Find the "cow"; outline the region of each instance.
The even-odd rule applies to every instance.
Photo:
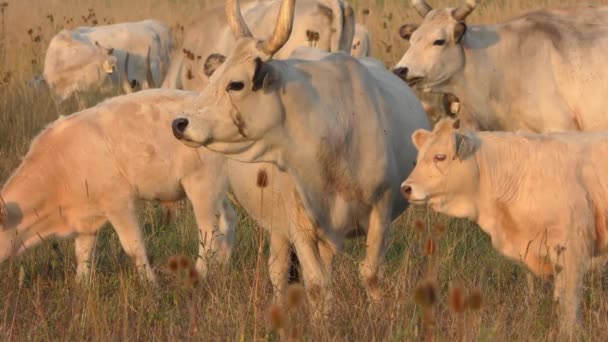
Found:
[[[196,93],[155,89],[109,99],[93,107],[66,117],[59,118],[36,137],[22,162],[5,183],[0,193],[3,202],[0,209],[0,262],[25,250],[48,238],[75,238],[78,281],[88,280],[97,230],[108,221],[112,224],[127,255],[131,257],[144,278],[154,281],[155,276],[148,261],[141,229],[136,217],[135,207],[137,199],[170,202],[186,197],[191,201],[200,233],[201,243],[196,268],[204,277],[210,257],[223,263],[229,260],[233,244],[236,216],[226,197],[226,177],[215,177],[225,174],[224,157],[208,152],[201,158],[198,151],[187,147],[177,141],[166,127],[170,127],[174,111],[179,110],[183,104],[196,98]]]
[[[525,130],[535,132],[575,130],[582,131],[604,130],[608,128],[608,118],[605,114],[605,102],[603,98],[608,91],[608,70],[605,66],[605,53],[608,49],[608,8],[583,5],[565,8],[536,10],[496,25],[469,25],[464,21],[477,5],[477,1],[469,0],[458,8],[433,9],[423,0],[413,0],[414,7],[424,19],[417,30],[410,26],[401,28],[401,37],[410,38],[410,47],[394,68],[394,72],[409,84],[426,92],[451,93],[459,99],[469,122],[466,127],[484,130]]]
[[[356,23],[355,28],[355,32],[352,46],[351,51],[351,55],[355,57],[367,57],[371,56],[371,37],[370,33],[366,27],[362,24]]]
[[[92,27],[79,27],[73,30],[64,29],[51,39],[45,58],[43,76],[59,104],[76,94],[83,92],[103,93],[116,86],[120,85],[125,92],[131,92],[133,84],[143,88],[154,88],[162,83],[165,73],[169,66],[169,61],[172,45],[172,37],[170,29],[163,23],[155,20],[145,20],[138,22],[132,22]]]
[[[228,25],[224,6],[220,5],[207,10],[202,16],[191,23],[185,33],[182,49],[174,53],[168,75],[162,87],[198,91],[202,91],[208,83],[209,76],[233,49],[235,44]],[[298,46],[312,46],[328,51],[350,51],[355,28],[354,10],[343,0],[302,0],[297,4],[294,28],[294,32],[290,40],[277,53],[277,58],[287,58]],[[279,10],[280,0],[249,2],[243,6],[243,15],[246,21],[256,36],[267,37],[271,35],[274,23]]]
[[[422,129],[413,133],[411,138],[418,151],[417,165],[402,185],[400,189],[411,205],[425,205],[440,213],[455,217],[466,218],[478,224],[491,238],[493,247],[506,256],[522,263],[539,276],[555,280],[554,296],[560,306],[560,327],[569,334],[577,323],[583,277],[593,258],[608,251],[608,179],[605,173],[608,169],[604,156],[608,153],[608,134],[599,132],[584,133],[574,132],[535,134],[524,132],[474,132],[459,128],[459,120],[445,119],[436,125],[432,132]]]
[[[345,237],[354,230],[367,231],[367,252],[360,269],[366,291],[374,302],[381,298],[381,268],[387,248],[389,225],[394,218],[405,210],[407,204],[399,194],[402,172],[411,170],[414,160],[414,147],[404,136],[415,129],[429,126],[426,116],[415,94],[379,62],[370,58],[356,59],[345,53],[326,54],[321,60],[290,59],[277,60],[272,57],[289,39],[293,25],[295,0],[283,0],[273,35],[261,40],[254,38],[240,11],[238,0],[229,0],[226,5],[228,21],[236,40],[234,51],[214,73],[192,108],[177,113],[172,125],[174,135],[186,145],[195,148],[204,147],[238,161],[248,163],[271,163],[291,177],[295,189],[289,195],[293,204],[287,211],[289,225],[273,227],[289,237],[299,259],[308,296],[317,317],[331,307],[331,268],[334,254],[342,248]]]

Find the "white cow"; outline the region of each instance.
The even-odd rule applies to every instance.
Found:
[[[359,227],[367,233],[367,254],[360,267],[366,289],[374,300],[380,297],[381,268],[387,247],[388,230],[391,220],[403,211],[407,204],[398,193],[403,174],[413,167],[415,151],[407,135],[420,127],[428,127],[428,121],[420,103],[411,90],[385,69],[380,62],[370,59],[358,60],[343,53],[327,55],[321,60],[310,61],[294,59],[280,61],[271,58],[288,40],[292,29],[295,4],[293,0],[283,0],[274,34],[266,40],[255,40],[242,16],[237,1],[227,1],[229,24],[237,40],[234,51],[210,78],[210,83],[195,102],[195,106],[173,121],[174,136],[193,148],[203,146],[237,160],[245,162],[270,162],[290,175],[294,184],[294,192],[282,194],[290,197],[292,205],[287,208],[289,226],[273,226],[293,244],[300,261],[309,296],[315,307],[330,300],[331,267],[334,254],[341,249],[346,235]]]
[[[102,92],[113,86],[122,85],[125,91],[130,92],[129,83],[138,83],[144,88],[154,87],[161,84],[169,65],[172,37],[170,29],[164,24],[155,20],[146,20],[138,22],[134,22],[92,27],[80,27],[70,31],[65,29],[60,32],[52,39],[46,52],[43,75],[59,104],[78,92]]]
[[[351,50],[351,55],[357,57],[367,57],[371,55],[371,36],[369,31],[366,26],[358,23],[355,26],[355,32]]]
[[[402,27],[401,35],[410,38],[410,47],[393,71],[412,86],[416,86],[424,91],[453,94],[460,100],[466,121],[466,126],[487,130],[527,130],[535,132],[574,130],[603,130],[608,128],[605,97],[608,92],[608,68],[604,65],[608,48],[608,7],[580,6],[557,9],[544,9],[530,12],[509,21],[494,25],[469,25],[464,21],[477,5],[477,1],[469,0],[463,6],[456,8],[433,9],[423,0],[413,0],[414,6],[424,19],[415,32],[412,27]]]
[[[235,41],[231,34],[226,18],[225,7],[221,5],[208,10],[202,16],[191,23],[186,31],[182,48],[173,55],[170,69],[162,88],[173,88],[202,91],[208,82],[208,77],[233,49],[235,45]],[[295,13],[294,33],[290,39],[277,54],[277,58],[287,58],[295,48],[302,46],[312,46],[328,51],[350,51],[355,28],[354,10],[347,3],[341,0],[303,0],[298,3]],[[269,0],[249,2],[243,6],[243,15],[247,23],[257,37],[267,37],[271,35],[280,5],[280,0]]]

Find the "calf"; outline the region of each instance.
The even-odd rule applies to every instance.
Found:
[[[135,201],[139,199],[169,202],[188,197],[192,203],[202,239],[197,267],[200,272],[206,272],[206,257],[209,251],[215,251],[219,260],[228,260],[232,245],[235,215],[225,198],[226,178],[215,176],[224,174],[224,163],[214,160],[221,157],[208,152],[201,158],[198,150],[191,149],[176,141],[166,127],[170,127],[173,113],[185,103],[196,98],[196,94],[180,91],[149,90],[108,100],[90,109],[57,120],[36,137],[22,163],[6,182],[1,192],[4,202],[0,209],[0,261],[19,253],[49,237],[75,238],[78,279],[84,279],[89,274],[91,257],[98,229],[108,221],[112,224],[126,253],[132,258],[139,269],[149,280],[155,279],[147,258],[142,233],[135,213]]]
[[[411,204],[427,205],[437,212],[474,221],[491,237],[494,248],[510,258],[522,262],[532,271],[540,276],[554,278],[555,282],[554,296],[561,306],[561,327],[567,333],[571,333],[577,321],[583,277],[592,259],[608,249],[608,164],[604,157],[608,152],[608,133],[559,133],[540,135],[521,133],[474,133],[457,129],[460,122],[447,119],[437,124],[433,131],[419,130],[413,133],[412,140],[419,152],[416,166],[400,189]]]

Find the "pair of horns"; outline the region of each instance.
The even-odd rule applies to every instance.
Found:
[[[454,11],[453,16],[456,20],[461,21],[465,20],[467,16],[471,14],[478,4],[478,0],[466,0],[465,4],[459,7]],[[424,0],[412,0],[412,4],[418,13],[424,18],[433,8]]]
[[[273,34],[269,39],[260,42],[259,48],[265,53],[271,56],[275,53],[286,43],[290,36],[292,30],[295,6],[295,0],[283,0],[281,4],[277,21]],[[244,37],[253,37],[241,13],[240,9],[239,0],[227,0],[226,8],[228,21],[234,36],[237,39]]]

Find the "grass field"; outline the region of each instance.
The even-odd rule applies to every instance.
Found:
[[[190,205],[183,203],[176,220],[168,226],[163,225],[157,203],[141,203],[140,217],[145,229],[147,247],[160,284],[156,289],[140,280],[112,230],[107,227],[102,230],[97,246],[95,282],[83,288],[75,283],[75,261],[72,241],[50,241],[0,265],[0,340],[228,340],[277,339],[281,336],[271,327],[282,320],[282,337],[309,340],[418,340],[429,338],[445,341],[462,340],[500,341],[541,340],[554,338],[557,330],[551,285],[537,280],[535,291],[527,291],[526,270],[494,252],[488,238],[474,224],[461,220],[454,220],[422,210],[410,209],[393,225],[385,279],[385,299],[378,305],[370,305],[359,280],[357,266],[366,244],[363,239],[352,240],[336,260],[333,287],[336,305],[328,322],[321,326],[309,324],[306,303],[288,309],[269,307],[272,295],[266,267],[259,269],[263,281],[257,297],[253,292],[258,245],[256,224],[240,211],[234,258],[229,268],[212,270],[207,278],[194,286],[180,273],[174,273],[166,266],[172,257],[183,255],[185,260],[194,260],[197,248],[196,228]],[[192,0],[18,0],[10,0],[0,8],[0,185],[16,167],[27,150],[32,137],[57,116],[50,96],[27,85],[27,80],[41,72],[46,44],[62,26],[72,27],[95,21],[99,24],[152,17],[163,20],[175,27],[179,39],[180,26],[186,25],[190,17],[216,1]],[[359,0],[353,2],[359,13],[368,8],[370,15],[359,15],[359,21],[366,23],[373,34],[373,55],[391,66],[398,60],[408,46],[396,34],[401,23],[421,21],[408,2],[400,0]],[[608,273],[597,272],[587,275],[584,291],[582,336],[586,340],[605,340],[608,335]],[[469,19],[472,23],[490,23],[503,20],[529,9],[579,3],[575,1],[543,0],[484,1]],[[419,284],[428,278],[436,292],[436,300],[432,308],[423,308]],[[470,296],[481,297],[481,307],[458,312],[460,299]],[[453,1],[429,1],[436,6],[454,5]]]

